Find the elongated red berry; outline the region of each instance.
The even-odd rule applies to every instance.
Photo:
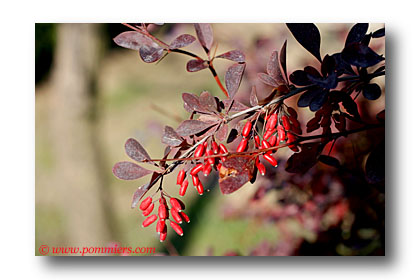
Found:
[[[276,135],[272,135],[269,140],[268,142],[272,147],[275,146],[276,142],[277,142],[277,138]]]
[[[145,198],[141,203],[139,207],[140,209],[140,210],[144,211],[145,210],[149,207],[152,202],[152,197],[148,196],[150,197]]]
[[[219,148],[216,142],[214,140],[212,143],[213,152],[214,154],[218,154],[219,150]]]
[[[143,221],[142,225],[143,227],[147,227],[157,220],[157,216],[154,214],[150,216]]]
[[[160,204],[158,210],[158,214],[160,219],[167,219],[168,217],[168,210],[166,205],[164,204]]]
[[[211,162],[207,162],[204,167],[203,170],[203,172],[204,176],[208,176],[211,172],[212,167],[210,163]]]
[[[170,203],[173,209],[174,209],[178,212],[179,212],[183,209],[182,208],[181,204],[180,204],[178,199],[174,198],[170,198]]]
[[[159,198],[159,204],[162,204],[167,205],[166,199],[164,197],[160,197],[162,198]]]
[[[242,132],[242,136],[244,137],[248,137],[251,131],[252,125],[251,121],[247,121],[243,128]]]
[[[204,190],[203,186],[201,182],[200,181],[197,187],[197,190],[199,194],[199,195],[203,195],[204,191]]]
[[[247,146],[248,140],[247,138],[243,138],[238,146],[236,151],[238,152],[242,152],[246,150]]]
[[[257,148],[259,148],[260,144],[261,146],[260,137],[257,135],[254,136],[255,146]]]
[[[193,186],[197,186],[199,181],[199,179],[197,175],[192,175],[191,178],[192,176],[192,180]]]
[[[192,175],[196,175],[201,171],[202,171],[204,166],[203,163],[201,163],[197,164],[192,170],[191,168],[190,174]]]
[[[166,241],[165,240],[167,236],[167,227],[166,224],[163,230],[160,234],[160,242]]]
[[[184,196],[186,192],[188,185],[188,181],[186,178],[181,185],[179,192],[180,197],[181,196]]]
[[[172,221],[170,223],[171,226],[178,235],[183,236],[183,231],[181,227],[181,226],[176,223]]]
[[[181,185],[185,177],[185,173],[186,173],[184,169],[181,169],[178,174],[177,179],[177,184],[180,185]]]
[[[290,130],[290,124],[288,119],[286,115],[283,115],[282,117],[282,121],[284,129],[286,130]]]
[[[219,163],[216,165],[217,171],[221,171],[220,170],[222,166],[222,165],[223,164]]]
[[[158,233],[162,233],[166,225],[165,222],[166,221],[162,219],[157,222],[156,231]]]
[[[219,146],[220,150],[221,153],[224,154],[228,153],[228,151],[226,147],[225,148],[224,144],[221,143]],[[224,156],[220,158],[222,162],[226,161],[227,158]]]
[[[194,157],[200,157],[202,156],[204,152],[204,148],[205,148],[203,144],[199,144],[196,148],[195,150]]]
[[[190,223],[190,220],[187,214],[183,212],[181,212],[179,213],[181,217],[185,222]]]
[[[207,158],[208,162],[212,165],[214,165],[215,161],[215,158],[213,157],[209,157],[211,158]],[[213,150],[207,150],[206,153],[207,156],[212,156],[213,154]]]
[[[288,146],[292,151],[296,152],[300,151],[299,150],[296,145],[292,144],[291,146],[290,144],[296,141],[297,140],[295,135],[294,135],[290,133],[289,132],[287,136],[288,138],[286,143],[289,144],[289,146]]]
[[[284,142],[286,138],[286,136],[284,128],[281,126],[279,126],[277,130],[278,134],[278,137],[279,141]]]
[[[277,167],[277,163],[276,159],[270,154],[266,153],[263,156],[263,158],[267,160],[272,166]]]
[[[272,113],[267,122],[266,129],[269,130],[274,130],[275,127],[277,123],[277,117],[278,117],[277,113]]]
[[[262,176],[264,176],[266,172],[266,169],[264,165],[260,162],[259,162],[255,164],[257,165],[256,166]]]
[[[144,211],[143,211],[142,215],[143,213],[143,216],[147,216],[153,211],[154,207],[154,203],[151,203],[148,208]]]
[[[268,130],[264,133],[263,138],[264,140],[268,140],[270,137],[274,132],[274,130]]]
[[[262,143],[262,148],[265,149],[269,148],[272,146],[265,140],[263,140]]]
[[[171,210],[171,214],[173,218],[176,222],[180,224],[182,223],[182,219],[178,212],[179,211],[176,211],[173,207]]]

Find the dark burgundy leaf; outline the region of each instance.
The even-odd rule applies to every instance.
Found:
[[[140,47],[139,53],[142,60],[147,63],[151,63],[155,62],[161,58],[163,54],[164,49],[154,42],[149,43],[151,44],[146,44]]]
[[[306,86],[312,84],[310,80],[309,80],[306,72],[302,70],[295,70],[290,76],[290,81],[294,84],[298,86]]]
[[[114,165],[113,170],[112,170],[114,175],[118,178],[124,180],[134,180],[142,177],[148,174],[152,173],[152,171],[146,169],[134,163],[125,161],[123,162],[119,162]]]
[[[292,173],[304,173],[310,169],[310,168],[316,164],[319,155],[322,151],[323,147],[320,143],[308,143],[306,144],[302,144],[301,148],[301,152],[293,154],[287,161],[285,171]]]
[[[288,82],[288,76],[287,69],[286,58],[287,40],[285,40],[285,41],[280,52],[279,61],[279,62],[282,67],[284,76],[286,78],[287,84]]]
[[[203,131],[212,126],[216,124],[214,123],[208,123],[196,120],[184,120],[176,130],[177,134],[183,137],[193,135]]]
[[[325,77],[333,72],[335,69],[336,64],[335,63],[335,59],[327,54],[324,58],[321,65],[321,72],[324,77]]]
[[[225,75],[225,80],[226,88],[228,92],[230,98],[233,99],[235,95],[238,90],[244,71],[245,67],[245,63],[239,63],[233,65],[229,67]]]
[[[145,44],[149,44],[151,40],[143,35],[137,32],[133,31],[128,31],[120,34],[113,39],[116,44],[122,47],[131,49],[135,50],[139,50],[141,46]]]
[[[334,157],[326,155],[320,155],[318,159],[321,162],[325,164],[333,167],[340,168],[341,165],[338,159]]]
[[[143,197],[148,190],[149,190],[149,185],[151,184],[146,184],[141,187],[138,188],[133,195],[131,206],[131,208],[135,208],[138,203]]]
[[[348,113],[357,119],[360,120],[360,115],[358,111],[358,107],[356,102],[351,97],[351,96],[345,93],[342,93],[341,96],[342,100],[342,104]]]
[[[310,106],[310,110],[314,112],[319,110],[324,104],[327,100],[329,91],[327,90],[323,90],[316,96],[311,100]]]
[[[310,105],[312,100],[322,92],[322,89],[317,87],[316,87],[308,90],[301,95],[298,101],[298,107],[306,107]]]
[[[205,111],[201,106],[199,100],[199,99],[196,95],[188,93],[183,93],[182,96],[182,98],[184,102],[184,108],[185,108],[187,112],[191,113],[195,111],[196,112],[205,112]]]
[[[361,42],[359,42],[363,45],[368,46],[372,37],[372,35],[370,34],[366,34],[363,38]]]
[[[341,53],[336,53],[331,56],[334,58],[336,66],[336,68],[338,76],[342,75],[343,73],[350,74],[355,74],[355,73],[350,64],[349,64],[342,59]]]
[[[280,67],[279,62],[278,53],[277,51],[273,51],[267,64],[266,70],[267,70],[268,75],[272,78],[278,83],[284,83],[284,80],[282,76]]]
[[[255,165],[255,158],[251,157],[238,156],[228,158],[222,165],[219,172],[219,184],[222,194],[229,194],[234,192],[240,188],[246,183],[252,179],[254,171]]]
[[[217,104],[215,99],[209,92],[205,91],[203,92],[202,92],[199,98],[200,106],[205,109],[211,112],[217,112]]]
[[[164,144],[168,145],[172,147],[179,146],[183,141],[183,140],[176,132],[173,128],[169,126],[165,126],[164,131],[164,133],[161,140],[163,144]]]
[[[372,84],[368,84],[363,87],[363,95],[366,99],[370,100],[374,100],[378,99],[381,95],[381,89],[378,84],[374,83]]]
[[[252,89],[250,96],[250,105],[253,106],[257,106],[258,104],[258,99],[257,95],[256,86],[253,86]]]
[[[193,36],[188,34],[183,34],[179,36],[171,42],[169,48],[171,49],[175,49],[182,48],[189,45],[195,41],[197,39]]]
[[[186,68],[188,72],[196,72],[205,69],[209,67],[209,63],[207,61],[199,59],[194,59],[189,61],[188,60]]]
[[[368,180],[368,182],[373,184],[378,183],[379,183],[385,180],[385,140],[375,147],[368,157],[366,163],[365,168],[366,176]]]
[[[338,82],[337,80],[337,76],[336,72],[333,72],[325,78],[319,78],[313,77],[313,76],[308,74],[308,79],[315,84],[321,87],[328,89],[333,89],[337,86]]]
[[[359,43],[354,43],[345,47],[342,53],[342,58],[348,63],[360,67],[369,67],[375,65],[385,59],[383,57],[377,54],[371,49],[367,46]]]
[[[300,44],[320,61],[321,61],[320,50],[320,45],[321,39],[320,34],[318,28],[314,24],[310,23],[288,23],[287,26],[293,35]]]
[[[372,34],[372,37],[375,38],[379,38],[385,36],[385,28],[380,28],[382,29],[379,29]]]
[[[228,52],[227,52],[217,56],[216,58],[222,58],[227,59],[233,61],[242,63],[245,62],[245,55],[239,50],[233,50]]]
[[[125,150],[127,155],[134,160],[141,162],[151,159],[148,153],[138,141],[132,138],[131,138],[126,141],[125,146]]]
[[[201,44],[207,53],[208,53],[212,46],[213,42],[213,33],[211,25],[207,23],[196,23],[198,24],[194,24],[194,25],[198,39]]]
[[[258,73],[257,75],[259,80],[265,84],[273,87],[276,88],[280,85],[277,81],[268,75],[264,73]]]
[[[239,134],[238,135],[238,130],[234,128],[230,131],[227,141],[227,143],[231,143],[232,142],[237,138]]]
[[[345,46],[347,46],[352,43],[356,43],[361,42],[364,37],[365,36],[368,29],[369,25],[368,23],[356,23],[351,29],[346,39]]]
[[[228,111],[235,112],[239,112],[248,109],[249,107],[238,101],[234,100],[233,102],[233,104],[231,99],[226,99],[222,101],[224,102],[223,103],[225,107],[225,108],[229,108],[230,106],[230,110]]]
[[[322,78],[322,76],[318,71],[318,70],[311,66],[306,66],[304,69],[305,72],[315,78],[319,78],[318,79]]]
[[[220,142],[226,141],[224,140],[226,139],[228,132],[228,125],[226,124],[222,124],[216,133],[216,139]]]

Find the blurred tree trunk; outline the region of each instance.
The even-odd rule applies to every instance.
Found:
[[[66,235],[65,238],[69,245],[92,245],[110,241],[115,237],[112,231],[112,216],[107,213],[109,197],[106,181],[106,176],[102,168],[103,160],[100,137],[97,132],[97,113],[96,102],[97,92],[96,88],[97,72],[101,53],[99,24],[59,24],[57,31],[57,45],[52,76],[51,118],[53,147],[56,160],[56,180],[59,184],[55,188],[61,199],[60,203],[63,210]]]

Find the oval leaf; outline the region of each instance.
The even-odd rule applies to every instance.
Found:
[[[364,86],[363,91],[363,95],[366,99],[370,100],[374,100],[378,99],[381,95],[382,92],[381,89],[378,84],[374,83],[372,84],[368,84]]]
[[[199,100],[199,99],[196,95],[188,93],[183,93],[182,96],[182,98],[184,102],[184,108],[185,108],[187,112],[191,113],[195,111],[196,112],[205,112],[205,111],[201,106]]]
[[[219,171],[219,184],[222,194],[229,194],[234,192],[240,188],[246,183],[252,179],[253,177],[255,166],[255,158],[240,156],[228,158],[222,165]]]
[[[146,184],[141,187],[140,187],[134,192],[131,205],[131,208],[135,208],[138,203],[149,189],[149,185],[151,184]]]
[[[176,130],[177,134],[183,137],[193,135],[203,131],[212,126],[216,124],[214,123],[208,123],[196,120],[184,120]]]
[[[179,36],[171,42],[169,48],[171,49],[175,49],[182,48],[189,45],[195,41],[197,39],[193,36],[188,34],[183,34]]]
[[[244,71],[245,67],[245,63],[239,63],[233,65],[229,67],[225,75],[225,80],[226,88],[228,92],[230,98],[233,99],[235,95],[238,90]]]
[[[222,142],[226,140],[228,132],[228,125],[226,124],[222,124],[218,130],[217,129],[216,136],[215,134],[217,140],[220,142]]]
[[[208,53],[212,46],[213,42],[213,33],[211,25],[207,23],[195,23],[194,26],[199,41],[207,53]]]
[[[122,47],[138,51],[142,45],[143,46],[145,44],[150,43],[150,39],[139,33],[134,31],[128,31],[120,34],[113,39],[116,44]]]
[[[312,23],[289,23],[286,24],[288,28],[299,43],[308,51],[313,55],[321,62],[320,49],[320,44],[321,40],[320,33],[317,27]]]
[[[329,91],[327,90],[323,90],[311,100],[310,106],[310,110],[313,112],[318,111],[324,104],[327,100]]]
[[[266,70],[267,70],[268,75],[272,78],[278,83],[284,83],[284,80],[282,76],[280,67],[279,62],[278,53],[277,51],[273,51],[267,64]]]
[[[365,45],[360,43],[354,43],[345,47],[342,53],[342,58],[348,63],[355,66],[360,67],[369,67],[375,65],[385,59],[383,57],[375,53],[372,49]]]
[[[385,28],[382,28],[378,30],[373,33],[372,36],[374,38],[379,38],[385,36]]]
[[[241,62],[241,63],[245,62],[245,55],[239,50],[233,50],[228,52],[227,52],[217,56],[216,58],[222,58],[237,62]]]
[[[198,59],[194,59],[187,62],[186,68],[188,72],[195,72],[208,68],[209,66],[208,62],[204,60]]]
[[[352,43],[361,42],[364,37],[365,36],[368,29],[369,25],[368,23],[356,23],[351,29],[346,39],[345,46],[346,46]]]
[[[323,89],[318,88],[314,88],[308,90],[301,95],[298,101],[298,107],[306,107],[310,105],[312,101],[322,90]]]
[[[146,44],[140,47],[139,51],[141,59],[145,62],[148,63],[152,63],[157,61],[162,57],[164,49],[154,42],[149,43],[151,44]]]
[[[165,144],[172,147],[179,146],[183,141],[183,140],[176,132],[173,128],[169,126],[165,126],[164,131],[164,133],[161,140],[163,144]]]
[[[134,180],[142,177],[148,174],[152,173],[152,171],[146,169],[134,163],[125,161],[123,162],[119,162],[114,165],[113,170],[112,170],[114,175],[118,178],[124,180]]]
[[[127,155],[134,160],[140,162],[146,161],[151,159],[148,153],[138,141],[132,138],[131,138],[126,141],[125,146],[125,150]]]
[[[264,73],[258,73],[257,76],[259,80],[265,84],[273,87],[276,88],[280,85],[275,79],[268,75]]]
[[[311,84],[311,82],[308,78],[308,74],[305,71],[301,70],[295,70],[290,76],[290,82],[298,86],[306,86]]]
[[[209,92],[205,91],[201,93],[199,99],[200,105],[201,107],[206,109],[209,111],[213,112],[217,112],[217,104],[215,99]]]

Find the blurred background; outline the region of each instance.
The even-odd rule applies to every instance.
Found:
[[[339,174],[332,168],[319,164],[304,176],[269,171],[266,177],[252,185],[248,184],[233,194],[223,196],[219,191],[216,177],[209,178],[205,184],[207,191],[202,198],[190,187],[184,200],[191,223],[183,227],[185,236],[177,237],[170,229],[169,242],[160,243],[153,227],[141,229],[142,216],[140,211],[130,207],[133,192],[151,178],[132,181],[121,181],[114,177],[111,171],[116,162],[128,159],[124,151],[124,141],[132,137],[140,141],[154,159],[162,157],[164,146],[160,141],[164,125],[175,127],[188,116],[183,107],[182,92],[198,94],[205,90],[223,99],[223,95],[207,69],[193,74],[184,70],[188,57],[172,53],[157,65],[143,63],[137,52],[117,47],[112,40],[118,34],[129,29],[119,24],[35,24],[36,94],[36,255],[40,245],[59,246],[105,246],[118,241],[122,246],[156,247],[156,251],[163,254],[202,255],[384,255],[384,231],[385,221],[384,181],[374,185],[365,183],[360,172],[370,148],[381,142],[379,136],[364,133],[353,138],[352,145],[337,142],[333,152],[343,156],[339,159],[348,163],[357,158],[348,168],[350,174]],[[251,86],[256,84],[260,99],[270,92],[256,78],[257,72],[265,72],[265,66],[272,51],[280,49],[287,38],[288,42],[287,56],[289,73],[310,64],[319,69],[319,63],[294,40],[284,24],[213,24],[213,30],[218,54],[234,49],[240,49],[245,53],[247,64],[245,76],[237,98],[247,105]],[[352,24],[317,24],[321,32],[321,55],[332,54],[342,50],[346,36]],[[151,26],[151,32],[168,43],[182,33],[196,34],[191,24],[165,24],[161,26]],[[384,95],[375,102],[362,100],[359,106],[372,113],[361,117],[372,118],[386,105]],[[178,194],[174,175],[165,179],[165,188],[171,194]],[[215,61],[215,65],[221,80],[231,61]],[[284,170],[284,162],[292,154],[287,148],[279,152],[280,164],[279,170]],[[377,40],[370,45],[381,54],[385,53],[384,40]],[[205,54],[197,42],[186,48],[200,55]],[[302,125],[312,114],[305,109],[300,116]],[[369,31],[375,31],[384,25],[371,23]],[[384,78],[377,78],[378,82],[385,93]],[[296,105],[295,99],[287,101],[288,105]]]

